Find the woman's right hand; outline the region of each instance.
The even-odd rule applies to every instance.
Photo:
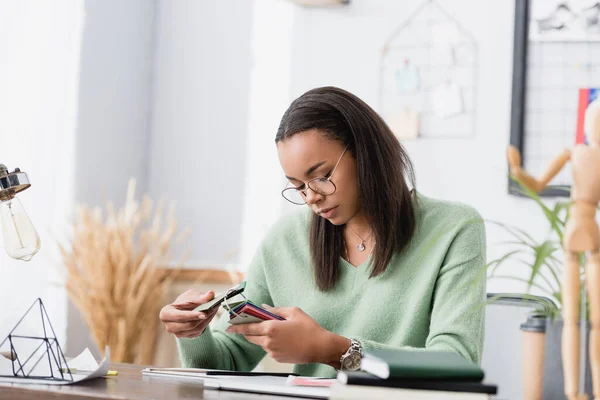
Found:
[[[215,307],[213,310],[206,312],[193,311],[196,307],[213,299],[215,294],[212,290],[206,293],[201,293],[195,290],[188,290],[182,294],[172,303],[162,308],[159,315],[160,320],[164,323],[167,332],[172,333],[179,338],[193,338],[202,334],[217,312],[219,307]]]

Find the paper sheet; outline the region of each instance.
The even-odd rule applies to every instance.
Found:
[[[110,349],[106,347],[105,352],[105,356],[99,365],[94,358],[88,348],[87,348],[79,355],[66,363],[70,369],[78,369],[81,373],[63,374],[66,380],[62,381],[47,379],[37,379],[18,377],[13,377],[12,362],[4,357],[0,357],[0,376],[0,382],[5,383],[32,384],[59,385],[68,385],[104,376],[107,374],[110,362]],[[53,371],[54,375],[60,377],[60,371]],[[73,380],[70,379],[72,375]]]
[[[281,395],[298,396],[322,399],[329,399],[330,387],[324,387],[293,386],[286,383],[287,378],[283,377],[268,377],[264,376],[262,377],[243,378],[223,380],[204,380],[204,388],[209,389],[233,391],[255,393]]]
[[[300,396],[307,397],[328,399],[329,387],[300,386],[291,384],[296,376],[272,376],[260,375],[252,376],[230,375],[206,375],[207,369],[187,368],[147,368],[141,371],[145,377],[152,378],[164,378],[190,380],[202,382],[205,389],[224,390],[257,393]]]
[[[454,83],[445,83],[437,86],[432,90],[431,99],[433,111],[435,115],[441,118],[445,118],[460,114],[462,113],[463,109],[461,90],[459,86]]]
[[[393,133],[400,139],[413,139],[419,136],[419,114],[417,111],[406,108],[392,113],[388,118],[388,124]]]
[[[407,60],[404,65],[396,70],[396,89],[399,94],[408,93],[415,91],[419,88],[420,82],[419,72],[416,66],[412,65]]]
[[[168,378],[201,380],[204,379],[217,379],[221,378],[226,379],[232,376],[210,375],[206,375],[206,371],[209,369],[187,368],[164,368],[150,367],[142,370],[142,375],[146,376],[155,377],[161,377]]]

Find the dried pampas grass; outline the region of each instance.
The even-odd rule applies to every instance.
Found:
[[[169,249],[172,244],[183,239],[185,232],[175,238],[177,228],[173,214],[174,204],[170,205],[166,218],[163,217],[163,201],[153,210],[153,201],[144,195],[140,205],[134,198],[135,180],[130,180],[124,207],[117,211],[110,201],[106,207],[106,218],[99,207],[91,208],[85,205],[78,206],[70,246],[59,246],[67,272],[66,285],[69,296],[81,313],[91,332],[98,349],[102,352],[107,344],[111,348],[111,361],[141,364],[152,364],[158,332],[158,314],[163,305],[165,292],[179,270],[167,269],[170,260]]]

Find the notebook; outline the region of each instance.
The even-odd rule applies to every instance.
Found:
[[[382,379],[366,372],[352,371],[339,371],[337,375],[337,381],[346,385],[357,386],[377,386],[395,388],[414,389],[436,391],[461,392],[468,393],[481,393],[493,395],[497,393],[497,386],[486,383],[471,381],[430,380],[414,379],[397,379],[393,378],[387,379]]]
[[[329,396],[329,400],[378,400],[399,399],[422,400],[490,400],[492,395],[484,393],[476,393],[427,390],[370,386],[345,385],[340,383],[335,383],[330,389]]]
[[[391,378],[422,379],[477,381],[483,380],[484,372],[478,365],[453,352],[448,351],[396,350],[389,350],[376,349],[365,351],[361,364],[361,369],[383,379]]]

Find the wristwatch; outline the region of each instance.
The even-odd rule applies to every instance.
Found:
[[[361,361],[363,355],[362,348],[360,342],[354,339],[350,338],[351,343],[349,349],[340,357],[341,370],[356,371],[360,369]]]

